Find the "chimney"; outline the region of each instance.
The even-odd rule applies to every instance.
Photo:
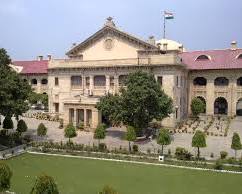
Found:
[[[183,45],[180,45],[178,48],[179,52],[181,52],[182,54],[183,50]]]
[[[148,40],[148,44],[149,43],[155,46],[155,40],[154,36],[150,36]]]
[[[40,56],[37,56],[37,60],[39,61],[43,60],[43,56],[42,55],[38,55]]]
[[[48,60],[51,60],[52,59],[52,55],[48,54],[47,56]]]
[[[231,50],[236,50],[237,48],[237,42],[236,41],[232,41],[231,44]]]

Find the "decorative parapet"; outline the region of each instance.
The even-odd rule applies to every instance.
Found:
[[[52,60],[49,62],[48,69],[71,68],[88,68],[109,67],[119,67],[140,66],[170,66],[168,65],[179,66],[185,68],[185,66],[182,62],[181,58],[177,55],[171,54],[165,54],[167,55],[149,56],[151,57],[137,58],[118,59],[106,60],[95,60],[83,61],[79,59],[58,59]]]

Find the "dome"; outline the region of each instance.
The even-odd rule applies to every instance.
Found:
[[[183,46],[184,45],[180,43],[173,40],[165,39],[160,39],[162,40],[157,40],[156,43],[156,45],[161,44],[161,48],[164,48],[164,46],[162,45],[167,44],[167,50],[180,50],[179,47],[183,47],[183,52],[187,51],[186,50]]]

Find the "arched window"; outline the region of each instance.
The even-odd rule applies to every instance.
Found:
[[[235,58],[239,59],[242,59],[242,54],[240,54]]]
[[[41,84],[46,85],[48,84],[48,80],[46,79],[42,79],[41,82]]]
[[[242,116],[242,98],[240,98],[237,103],[236,106],[236,115],[241,116]]]
[[[241,77],[237,79],[237,84],[238,86],[242,86],[242,77]]]
[[[94,86],[106,86],[106,77],[103,75],[96,75],[98,76],[94,76]]]
[[[219,97],[215,100],[214,105],[214,114],[227,114],[228,110],[228,104],[226,99],[222,97]]]
[[[201,55],[197,57],[196,60],[210,60],[211,57],[206,55]]]
[[[217,86],[228,86],[229,84],[229,80],[225,77],[217,77],[214,82],[214,85]]]
[[[203,77],[197,77],[193,80],[193,84],[196,86],[206,86],[207,84],[207,80]]]
[[[32,85],[37,85],[37,79],[32,79],[31,82]]]
[[[28,82],[28,80],[27,79],[23,79],[24,82]]]

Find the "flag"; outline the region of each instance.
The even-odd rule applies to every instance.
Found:
[[[172,13],[166,12],[165,10],[164,15],[165,19],[174,19],[174,14]]]

